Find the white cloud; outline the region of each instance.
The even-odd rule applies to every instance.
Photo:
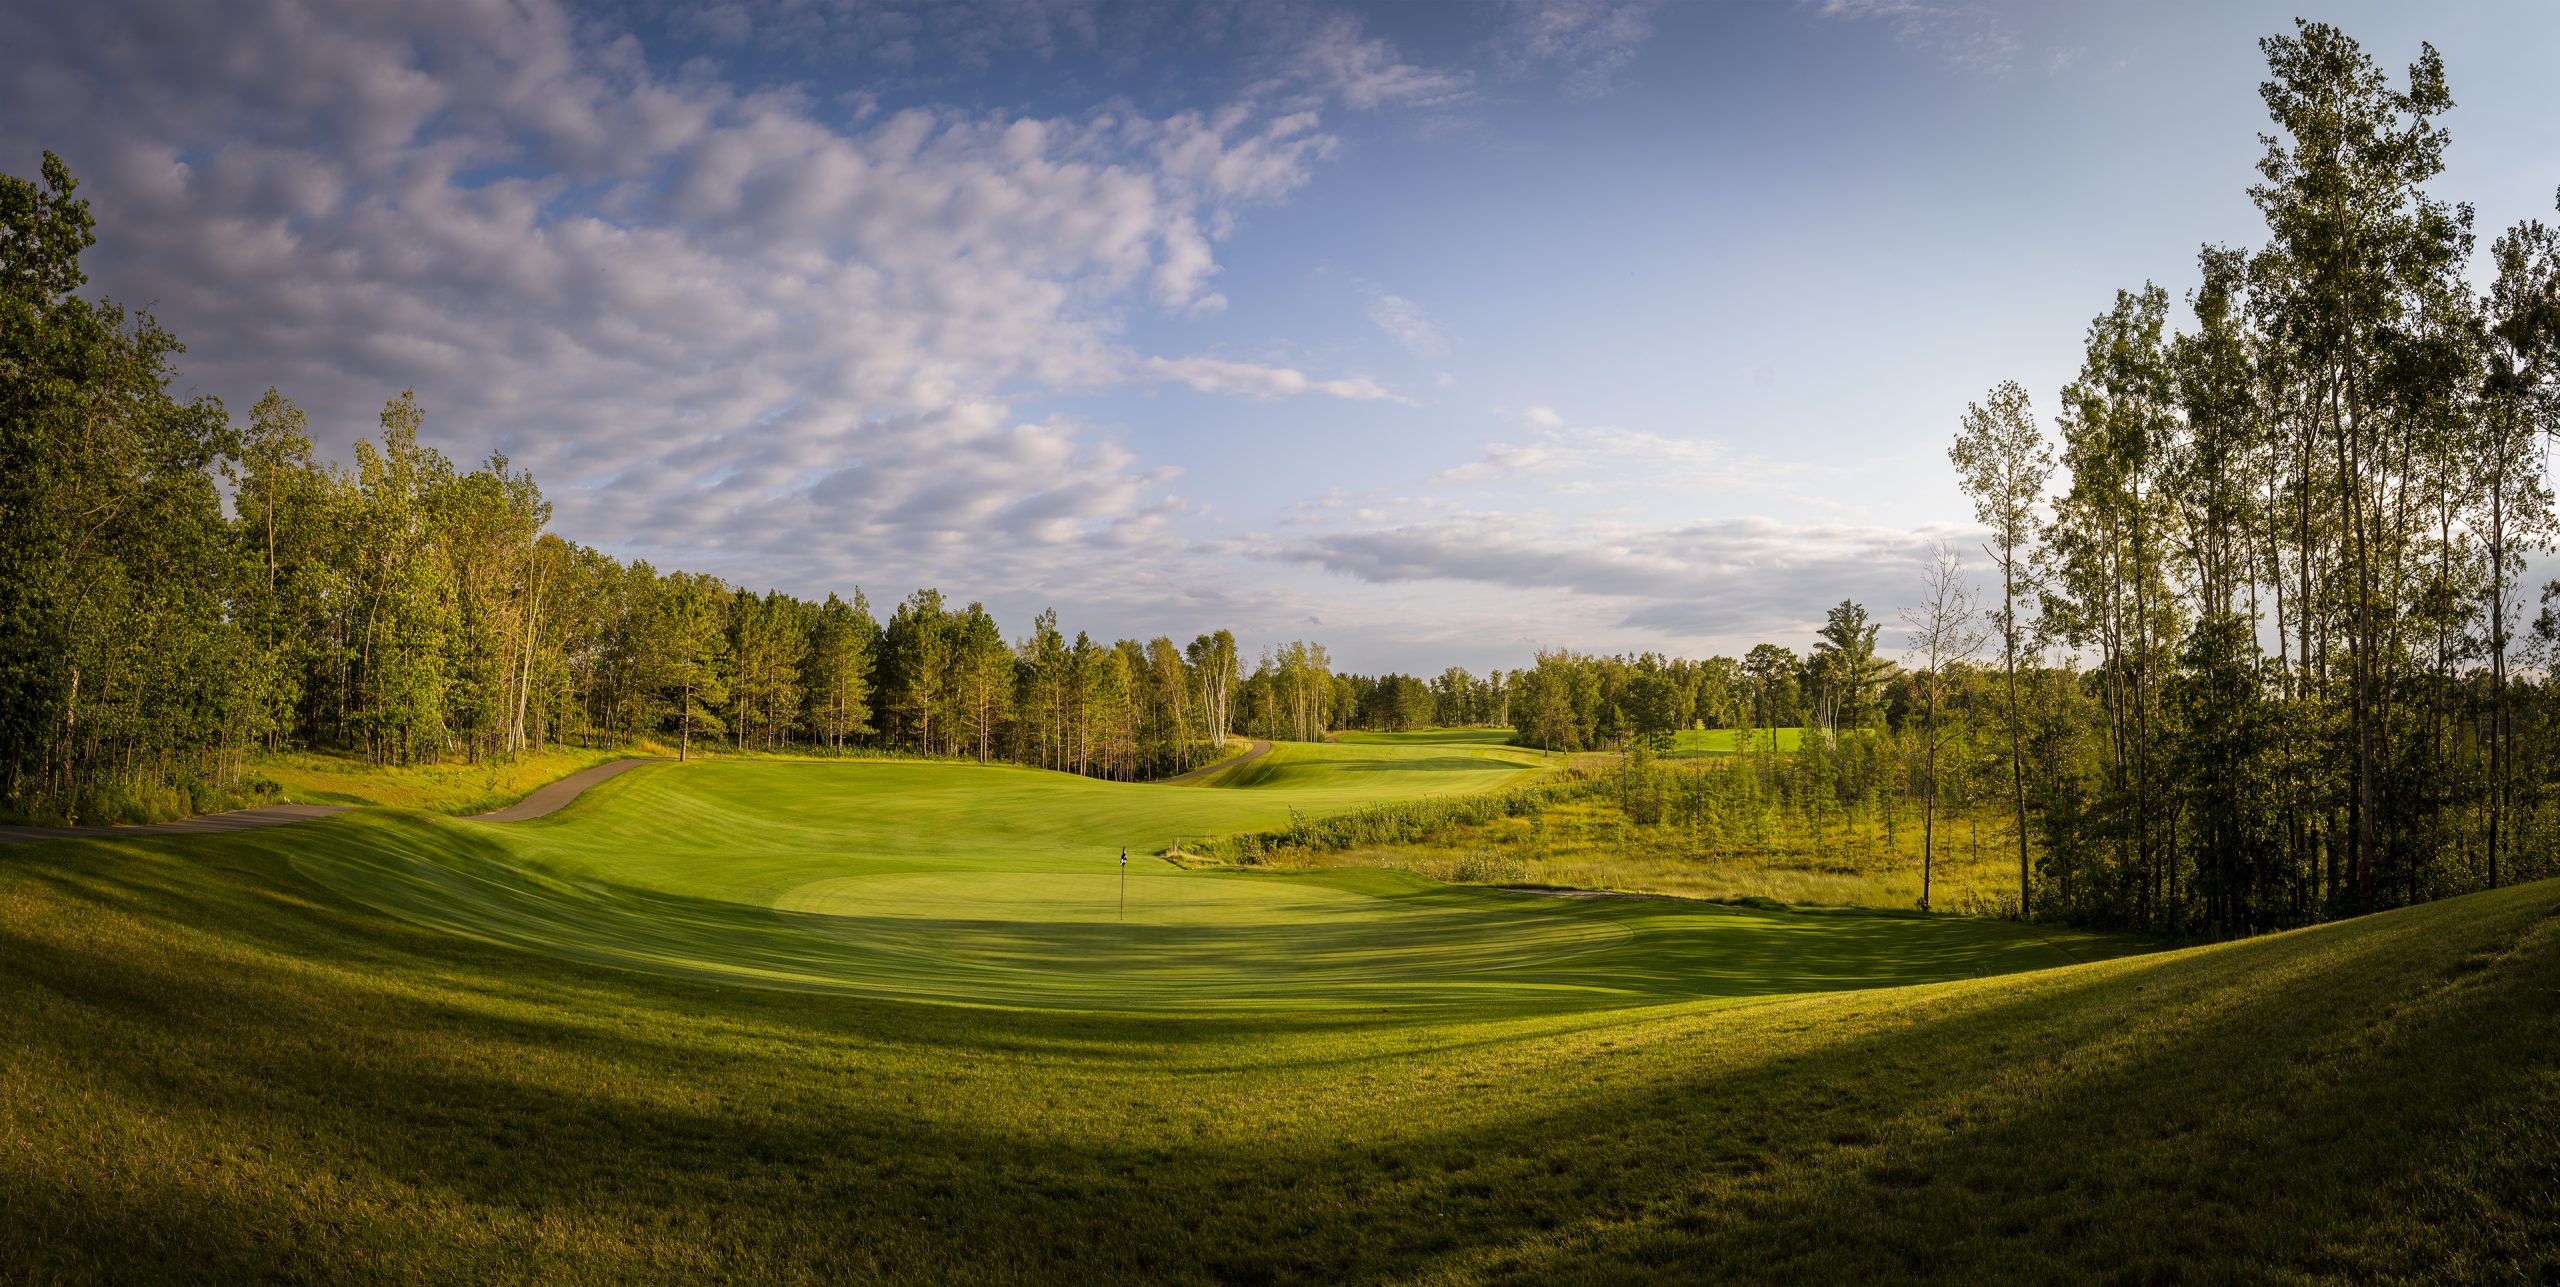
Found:
[[[840,104],[723,81],[699,64],[662,72],[631,42],[540,0],[493,6],[391,4],[316,11],[282,0],[138,0],[116,6],[20,6],[1,12],[0,166],[26,173],[41,146],[63,151],[103,221],[90,269],[100,290],[154,308],[188,343],[186,382],[243,405],[271,382],[305,405],[324,444],[344,447],[395,391],[418,389],[436,442],[463,460],[500,449],[541,477],[571,538],[754,581],[809,589],[929,583],[1126,598],[1140,584],[1175,602],[1192,576],[1173,477],[1086,426],[1015,416],[1013,397],[1161,380],[1246,396],[1394,397],[1374,382],[1208,358],[1152,358],[1124,344],[1121,318],[1140,306],[1185,314],[1218,308],[1216,244],[1243,210],[1293,192],[1337,146],[1313,111],[1231,107],[1151,116],[1119,108],[1047,117],[924,108],[847,116]],[[762,40],[783,9],[708,18],[723,39]],[[1147,576],[1086,577],[1096,552],[1147,552]],[[1084,41],[1075,21],[1016,5],[1041,40]]]
[[[1823,20],[1882,23],[1903,43],[1973,70],[1996,73],[2010,71],[2020,54],[2020,41],[1992,11],[1978,4],[1935,0],[1798,0]]]
[[[1614,87],[1617,76],[1651,36],[1655,0],[1510,0],[1511,25],[1499,48],[1503,60],[1517,72],[1545,69],[1559,73],[1564,90],[1577,97],[1603,97]]]
[[[1369,287],[1367,314],[1373,323],[1404,347],[1418,356],[1430,357],[1445,354],[1448,346],[1444,336],[1419,305],[1410,300],[1374,287]]]
[[[1389,41],[1368,35],[1357,18],[1335,12],[1304,19],[1304,34],[1291,43],[1283,66],[1292,79],[1354,108],[1446,106],[1464,100],[1471,92],[1471,79],[1463,73],[1430,69],[1403,60]]]
[[[1606,487],[1614,491],[1717,488],[1759,489],[1788,476],[1793,471],[1777,462],[1737,458],[1716,439],[1678,436],[1602,425],[1574,426],[1552,406],[1530,405],[1496,412],[1535,432],[1527,441],[1489,443],[1477,458],[1434,475],[1433,483],[1454,485],[1527,484],[1548,492],[1580,494]]]
[[[1318,380],[1291,368],[1205,357],[1165,358],[1150,358],[1143,369],[1156,378],[1178,382],[1203,392],[1234,393],[1263,399],[1313,393],[1354,400],[1409,401],[1364,377]]]
[[[1819,624],[1821,607],[1846,597],[1888,606],[1910,590],[1912,564],[1946,534],[1747,517],[1670,527],[1567,522],[1509,511],[1473,511],[1382,526],[1356,526],[1271,540],[1257,552],[1274,561],[1308,565],[1377,585],[1456,582],[1514,592],[1556,592],[1580,603],[1575,615],[1587,619],[1595,599],[1613,613],[1615,626],[1675,640],[1742,641],[1800,637]]]

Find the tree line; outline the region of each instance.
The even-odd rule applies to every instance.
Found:
[[[465,469],[424,440],[425,410],[409,392],[391,400],[347,468],[317,457],[304,412],[272,388],[238,424],[217,399],[172,394],[178,341],[149,316],[77,294],[95,222],[61,160],[47,153],[39,180],[0,175],[0,516],[0,787],[14,816],[100,820],[224,804],[255,751],[317,747],[391,765],[659,739],[676,750],[891,752],[1008,761],[1122,780],[1178,773],[1214,758],[1231,733],[1317,739],[1348,710],[1322,646],[1298,641],[1268,652],[1245,674],[1232,632],[1104,642],[1041,613],[1024,636],[1010,638],[986,609],[924,588],[878,614],[861,591],[813,600],[609,557],[549,531],[550,510],[533,478],[499,454]]]
[[[2427,190],[2445,168],[2451,97],[2440,56],[2428,45],[2397,81],[2338,28],[2306,22],[2262,42],[2269,73],[2260,90],[2272,123],[2251,195],[2268,233],[2258,248],[2204,246],[2187,300],[2193,327],[2173,330],[2167,292],[2154,283],[2119,292],[2086,331],[2082,370],[2060,393],[2058,459],[2022,388],[2005,384],[1968,410],[1952,457],[1987,529],[2003,583],[1997,623],[2019,830],[2042,838],[2041,869],[2023,848],[2022,888],[2138,923],[2241,932],[2373,909],[2550,869],[2552,587],[2531,622],[2526,562],[2554,533],[2546,444],[2560,429],[2560,231],[2527,218],[2494,237],[2476,291],[2474,212]],[[2037,747],[2032,689],[2080,713]],[[2085,669],[2028,675],[2021,659],[2048,645],[2087,659]]]
[[[2257,248],[2203,247],[2181,331],[2160,285],[2121,290],[2091,323],[2050,434],[2022,386],[2006,382],[1966,409],[1949,456],[1975,507],[1996,589],[1981,608],[1943,553],[1907,615],[1913,667],[1904,673],[1874,656],[1872,625],[1854,603],[1835,609],[1810,657],[1765,644],[1736,663],[1544,656],[1514,687],[1512,718],[1524,743],[1564,747],[1609,745],[1684,725],[1798,722],[1834,752],[1842,729],[1890,732],[1909,753],[1889,758],[1926,826],[1943,778],[1996,758],[2017,858],[2019,910],[2171,930],[2242,933],[2420,900],[2555,870],[2560,582],[2531,593],[2528,559],[2551,548],[2555,525],[2546,451],[2560,431],[2560,230],[2528,218],[2497,234],[2478,263],[2474,212],[2428,191],[2445,167],[2451,94],[2432,46],[2396,80],[2336,27],[2305,22],[2263,42],[2270,130],[2251,195],[2268,232]]]

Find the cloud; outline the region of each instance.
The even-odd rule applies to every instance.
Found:
[[[1474,77],[1466,71],[1425,66],[1406,59],[1391,40],[1370,33],[1358,15],[1335,6],[1286,0],[1170,7],[1085,0],[731,0],[708,9],[676,9],[665,18],[673,31],[723,47],[746,47],[795,67],[832,73],[855,66],[893,86],[926,91],[942,87],[954,70],[983,75],[1022,68],[1055,71],[1066,65],[1160,82],[1165,69],[1221,65],[1238,50],[1248,51],[1229,95],[1284,100],[1303,107],[1340,106],[1360,111],[1449,107],[1472,97]]]
[[[1364,377],[1323,380],[1312,379],[1296,369],[1205,357],[1168,358],[1150,358],[1143,368],[1155,378],[1182,383],[1201,392],[1240,394],[1263,399],[1314,393],[1352,400],[1410,401]]]
[[[1313,566],[1371,584],[1400,585],[1441,581],[1607,601],[1618,626],[1677,639],[1741,640],[1797,637],[1819,625],[1821,607],[1845,597],[1890,605],[1916,585],[1918,561],[1943,534],[1839,524],[1792,523],[1766,517],[1746,517],[1659,528],[1594,523],[1564,524],[1508,512],[1472,512],[1384,527],[1364,527],[1271,540],[1256,552],[1266,559]]]
[[[1879,23],[1890,29],[1898,41],[1973,70],[1995,73],[2009,72],[2020,54],[2020,41],[1991,10],[1972,3],[1940,3],[1929,0],[1798,0],[1824,20]]]
[[[1654,432],[1613,427],[1571,425],[1553,406],[1531,405],[1498,413],[1536,432],[1526,441],[1488,443],[1477,458],[1436,474],[1431,481],[1443,485],[1530,484],[1549,491],[1575,495],[1606,488],[1622,492],[1633,489],[1761,488],[1786,477],[1793,471],[1777,462],[1737,458],[1720,442],[1704,437],[1675,437]]]
[[[1300,21],[1301,32],[1288,42],[1282,64],[1286,77],[1314,92],[1360,110],[1393,107],[1444,107],[1469,98],[1473,82],[1466,73],[1426,68],[1403,60],[1390,41],[1367,34],[1359,20],[1346,13],[1310,15]]]
[[[1247,208],[1284,199],[1336,148],[1315,112],[1244,103],[1151,115],[1116,106],[1051,116],[924,106],[853,114],[794,89],[734,83],[700,62],[664,70],[629,36],[540,0],[477,7],[423,3],[312,9],[282,0],[132,2],[0,10],[0,166],[27,173],[40,146],[65,153],[103,222],[89,265],[99,290],[154,309],[188,343],[184,382],[243,406],[271,382],[305,405],[325,448],[366,433],[386,396],[416,387],[436,442],[465,461],[499,449],[543,479],[564,534],[611,549],[800,590],[940,582],[1125,599],[1135,584],[1182,602],[1182,579],[1215,580],[1187,559],[1175,475],[1075,422],[1015,416],[1016,398],[1170,379],[1210,392],[1392,399],[1375,382],[1204,358],[1153,359],[1121,340],[1130,311],[1216,309],[1217,244]],[[707,16],[705,35],[754,42],[783,9]],[[1072,16],[1013,10],[1067,45],[1089,38]]]
[[[1373,286],[1367,289],[1368,298],[1367,315],[1372,322],[1409,351],[1419,356],[1434,357],[1446,354],[1448,346],[1445,337],[1417,303]]]
[[[1498,44],[1498,57],[1516,74],[1544,71],[1558,75],[1565,92],[1577,97],[1596,98],[1610,93],[1621,70],[1632,61],[1652,33],[1653,0],[1508,0],[1510,24]]]

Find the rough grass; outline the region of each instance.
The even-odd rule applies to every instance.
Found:
[[[357,806],[386,806],[460,815],[491,811],[516,802],[536,788],[589,767],[634,755],[657,754],[655,747],[596,750],[557,746],[507,759],[489,759],[476,764],[459,760],[404,766],[377,766],[358,756],[325,752],[299,751],[259,755],[251,760],[251,773],[279,787],[280,802]]]
[[[1790,818],[1757,843],[1709,843],[1678,825],[1643,827],[1629,823],[1616,801],[1604,791],[1541,808],[1536,814],[1448,828],[1421,842],[1356,846],[1338,851],[1286,854],[1282,861],[1311,868],[1370,867],[1421,872],[1438,879],[1497,884],[1524,883],[1705,898],[1766,898],[1786,903],[1879,908],[1914,908],[1921,890],[1921,829],[1916,817],[1900,818],[1890,828],[1869,817],[1830,827],[1819,838]],[[2017,877],[2013,827],[2006,815],[1979,810],[1940,818],[1931,881],[1933,906],[1941,910],[2014,914]]]
[[[1132,864],[1132,879],[1221,891],[1190,942],[1039,896],[1039,879],[1082,875],[1098,842],[1160,826],[1150,808],[1285,814],[1291,793],[1132,787],[960,766],[722,764],[640,769],[549,820],[511,829],[388,810],[234,835],[37,843],[0,854],[0,1281],[819,1281],[1346,1282],[2528,1280],[2559,1273],[2560,882],[2546,882],[2235,944],[2028,969],[2122,948],[1989,922],[1431,890],[1390,874],[1223,876]],[[873,874],[957,880],[899,894],[945,956],[905,967],[957,998],[997,975],[1051,990],[1043,1005],[910,1004],[855,986],[738,986],[738,954],[809,930],[772,904],[812,882]],[[568,940],[600,900],[638,906],[687,959],[622,963]],[[555,939],[518,945],[456,892],[493,880],[549,891]],[[1330,927],[1390,988],[1363,1004],[1358,969],[1309,978],[1292,939]],[[1491,943],[1520,987],[1449,987],[1486,970],[1433,953]],[[1149,974],[1225,957],[1179,997],[1148,995]],[[1539,926],[1614,928],[1606,944],[1518,945]],[[1009,926],[1074,931],[1066,946],[968,940]],[[830,911],[881,930],[899,911],[852,902]],[[1297,808],[1341,787],[1307,774]],[[988,892],[1018,894],[994,916],[968,890]]]

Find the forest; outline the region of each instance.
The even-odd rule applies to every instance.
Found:
[[[2025,388],[2003,383],[1962,413],[1949,455],[1982,527],[1982,588],[1952,549],[1908,573],[1900,661],[1878,645],[1886,623],[1844,601],[1805,653],[1766,643],[1735,659],[1544,652],[1512,672],[1352,676],[1303,640],[1246,657],[1231,630],[1104,642],[1044,614],[1013,636],[983,607],[923,588],[881,611],[858,589],[815,600],[614,558],[554,533],[540,487],[501,455],[465,469],[428,444],[425,407],[403,392],[343,466],[320,456],[302,411],[272,388],[240,420],[216,399],[173,394],[181,345],[149,315],[81,294],[94,220],[65,165],[48,153],[39,179],[0,177],[0,810],[17,819],[103,821],[222,807],[254,788],[258,752],[312,747],[387,765],[506,757],[551,745],[661,744],[676,752],[962,756],[1137,781],[1213,760],[1231,735],[1313,741],[1342,728],[1508,725],[1521,745],[1562,752],[1635,750],[1650,774],[1683,730],[1769,729],[1757,753],[1682,764],[1678,773],[1742,775],[1789,827],[1873,814],[1999,818],[2019,868],[2014,913],[2191,933],[2242,935],[2560,871],[2559,584],[2530,584],[2555,527],[2545,451],[2560,426],[2560,232],[2527,218],[2477,246],[2474,213],[2427,190],[2447,164],[2449,89],[2431,48],[2396,81],[2335,29],[2308,24],[2266,42],[2270,128],[2252,197],[2267,227],[2258,247],[2203,246],[2178,305],[2153,282],[2121,290],[2098,310],[2050,433]],[[1746,788],[1735,781],[1671,792],[1700,802]]]

